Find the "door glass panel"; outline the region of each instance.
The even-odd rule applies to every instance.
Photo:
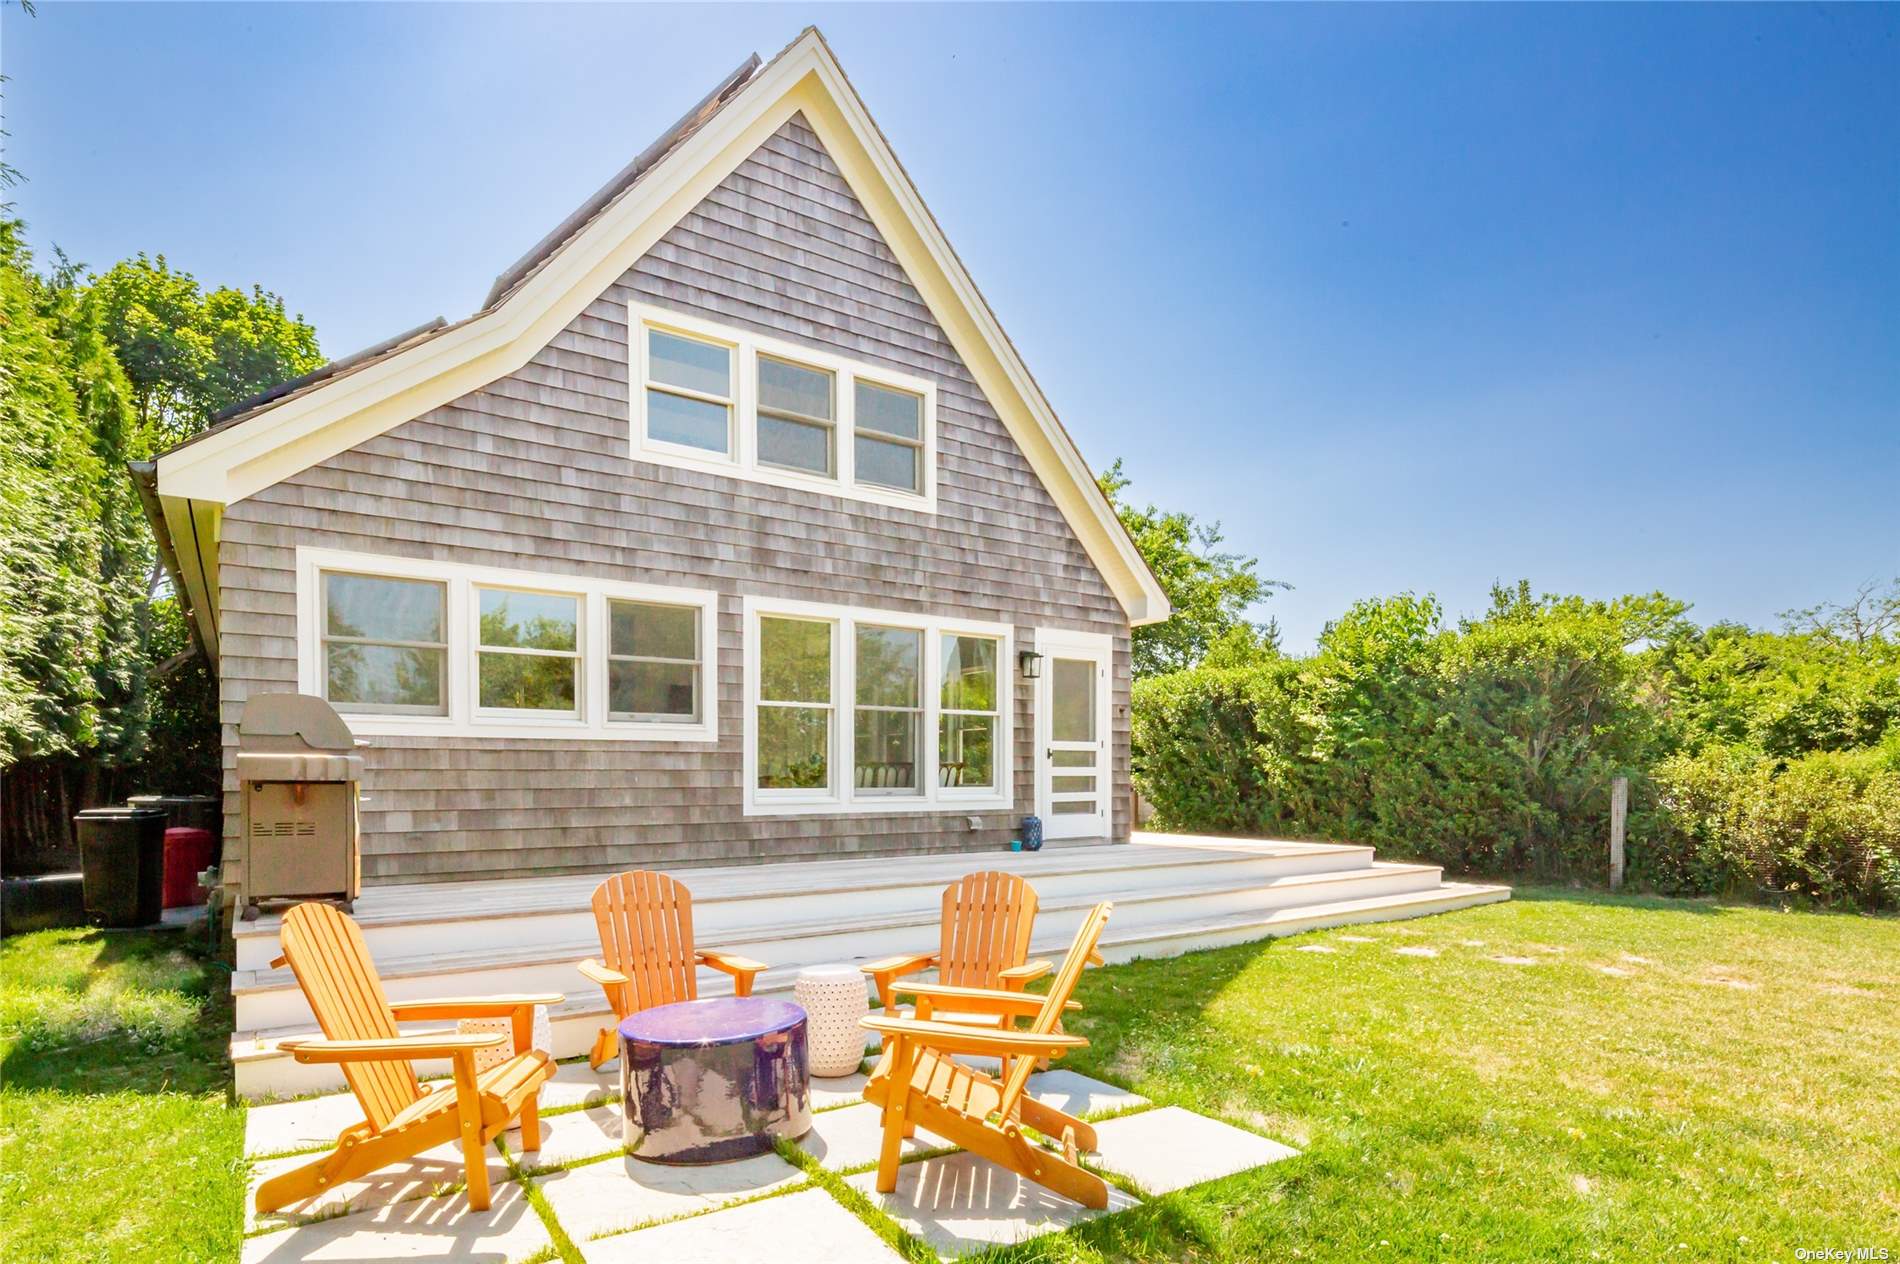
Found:
[[[1095,666],[1091,661],[1055,658],[1051,670],[1051,693],[1052,699],[1051,738],[1059,742],[1091,742],[1096,740],[1095,695]]]
[[[1049,758],[1052,766],[1058,768],[1093,768],[1096,761],[1096,753],[1092,751],[1052,751]]]
[[[1090,799],[1063,801],[1059,800],[1051,804],[1052,815],[1060,816],[1069,815],[1092,815],[1096,813],[1097,807],[1094,799]]]
[[[1067,793],[1071,792],[1090,793],[1094,792],[1096,779],[1093,775],[1070,775],[1066,776],[1053,776],[1052,781],[1052,793]]]

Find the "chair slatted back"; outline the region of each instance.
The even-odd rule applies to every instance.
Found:
[[[1065,1006],[1070,999],[1104,931],[1113,907],[1112,902],[1104,901],[1096,905],[1085,918],[1052,982],[1043,1003],[1028,1030],[1037,1034],[1048,1034],[1055,1031]],[[1007,1117],[1024,1090],[1029,1076],[1036,1068],[1037,1060],[1033,1058],[1017,1058],[1002,1092],[1002,1113]]]
[[[938,974],[940,981],[953,986],[995,988],[1001,986],[1000,971],[1026,962],[1039,899],[1030,884],[1018,875],[993,871],[971,873],[944,889]]]
[[[356,922],[329,904],[309,902],[297,905],[284,914],[280,934],[281,947],[325,1038],[336,1040],[393,1039],[400,1035],[376,970]],[[342,1071],[372,1128],[380,1129],[421,1094],[412,1064],[405,1061],[343,1062]]]
[[[666,874],[649,871],[631,871],[611,876],[598,887],[591,901],[599,932],[604,965],[630,978],[614,1008],[624,1015],[668,1003],[697,999],[697,967],[695,958],[691,894],[685,886]]]

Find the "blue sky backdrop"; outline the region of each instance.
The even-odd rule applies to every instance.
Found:
[[[1437,592],[1453,615],[1481,610],[1493,579],[1600,596],[1659,588],[1694,603],[1698,618],[1759,622],[1900,571],[1900,7],[941,7],[80,6],[43,2],[36,17],[0,10],[9,160],[29,178],[13,195],[34,244],[100,266],[145,249],[213,283],[266,284],[316,324],[327,353],[343,354],[441,313],[453,319],[476,308],[491,280],[749,52],[774,53],[808,21],[819,24],[1086,455],[1099,466],[1122,456],[1139,496],[1221,521],[1231,544],[1295,587],[1264,604],[1298,650],[1353,599],[1405,590]]]

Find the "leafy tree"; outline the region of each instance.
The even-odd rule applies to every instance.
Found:
[[[323,362],[314,329],[301,316],[289,317],[283,299],[255,285],[249,293],[228,286],[205,292],[191,273],[173,270],[161,253],[155,260],[142,253],[91,279],[91,289],[101,307],[104,330],[133,388],[139,420],[159,450],[201,431],[216,412],[270,387],[313,370]]]
[[[1132,640],[1133,668],[1136,678],[1182,669],[1200,663],[1216,643],[1224,640],[1224,652],[1231,656],[1246,644],[1235,636],[1248,637],[1255,651],[1269,652],[1277,647],[1278,629],[1271,621],[1258,625],[1246,619],[1246,611],[1286,583],[1263,579],[1255,573],[1256,559],[1218,549],[1224,537],[1218,523],[1202,523],[1188,513],[1134,505],[1122,497],[1130,482],[1117,459],[1097,480],[1173,606],[1173,616],[1166,622],[1134,629]]]

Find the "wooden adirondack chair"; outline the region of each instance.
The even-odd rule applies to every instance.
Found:
[[[284,915],[280,938],[284,954],[272,966],[289,963],[323,1033],[323,1038],[279,1042],[300,1063],[338,1063],[364,1112],[364,1120],[343,1130],[332,1152],[261,1183],[255,1198],[257,1212],[263,1214],[458,1138],[463,1152],[469,1208],[486,1210],[491,1199],[485,1148],[519,1114],[525,1149],[539,1149],[537,1093],[556,1070],[551,1056],[531,1047],[534,1006],[560,1004],[561,994],[499,996],[389,1003],[356,922],[333,906],[315,902],[296,905]],[[397,1022],[505,1016],[512,1019],[514,1048],[525,1050],[481,1073],[475,1070],[476,1053],[507,1041],[503,1033],[400,1035]],[[412,1061],[451,1058],[452,1083],[426,1091],[419,1083]]]
[[[1104,1180],[1079,1165],[1078,1153],[1098,1147],[1095,1131],[1089,1124],[1026,1095],[1026,1085],[1038,1061],[1088,1044],[1085,1038],[1059,1032],[1058,1020],[1065,1008],[1076,1008],[1070,998],[1085,966],[1092,958],[1113,906],[1103,901],[1088,914],[1045,996],[933,984],[908,984],[897,990],[917,997],[919,1018],[894,1018],[872,1015],[860,1021],[888,1039],[886,1050],[863,1091],[865,1099],[883,1108],[883,1134],[876,1189],[888,1193],[896,1189],[901,1141],[918,1127],[1092,1208],[1105,1208],[1109,1195]],[[929,1019],[932,1005],[999,1013],[1005,1022],[997,1031]],[[1005,1069],[997,1079],[954,1061],[954,1054],[999,1056]],[[1024,1124],[1060,1141],[1060,1154],[1035,1144],[1022,1134]],[[1026,1031],[1010,1026],[1019,1016],[1032,1019]]]
[[[1029,943],[1038,906],[1037,894],[1025,879],[1010,873],[989,871],[972,873],[944,888],[939,951],[895,956],[865,964],[861,970],[873,980],[886,1012],[896,1014],[895,983],[902,977],[935,968],[939,982],[953,986],[1020,991],[1026,983],[1047,974],[1053,967],[1049,960],[1028,961]],[[1000,1026],[1005,1019],[995,1014],[973,1014],[957,1020]]]
[[[597,888],[592,898],[604,962],[590,959],[578,963],[579,972],[602,987],[615,1016],[615,1024],[600,1029],[589,1057],[595,1069],[618,1054],[616,1023],[633,1013],[659,1005],[697,999],[697,966],[703,964],[733,977],[735,996],[749,997],[756,975],[767,968],[764,964],[739,955],[711,950],[694,950],[691,892],[669,875],[648,871],[631,871],[612,876]]]

